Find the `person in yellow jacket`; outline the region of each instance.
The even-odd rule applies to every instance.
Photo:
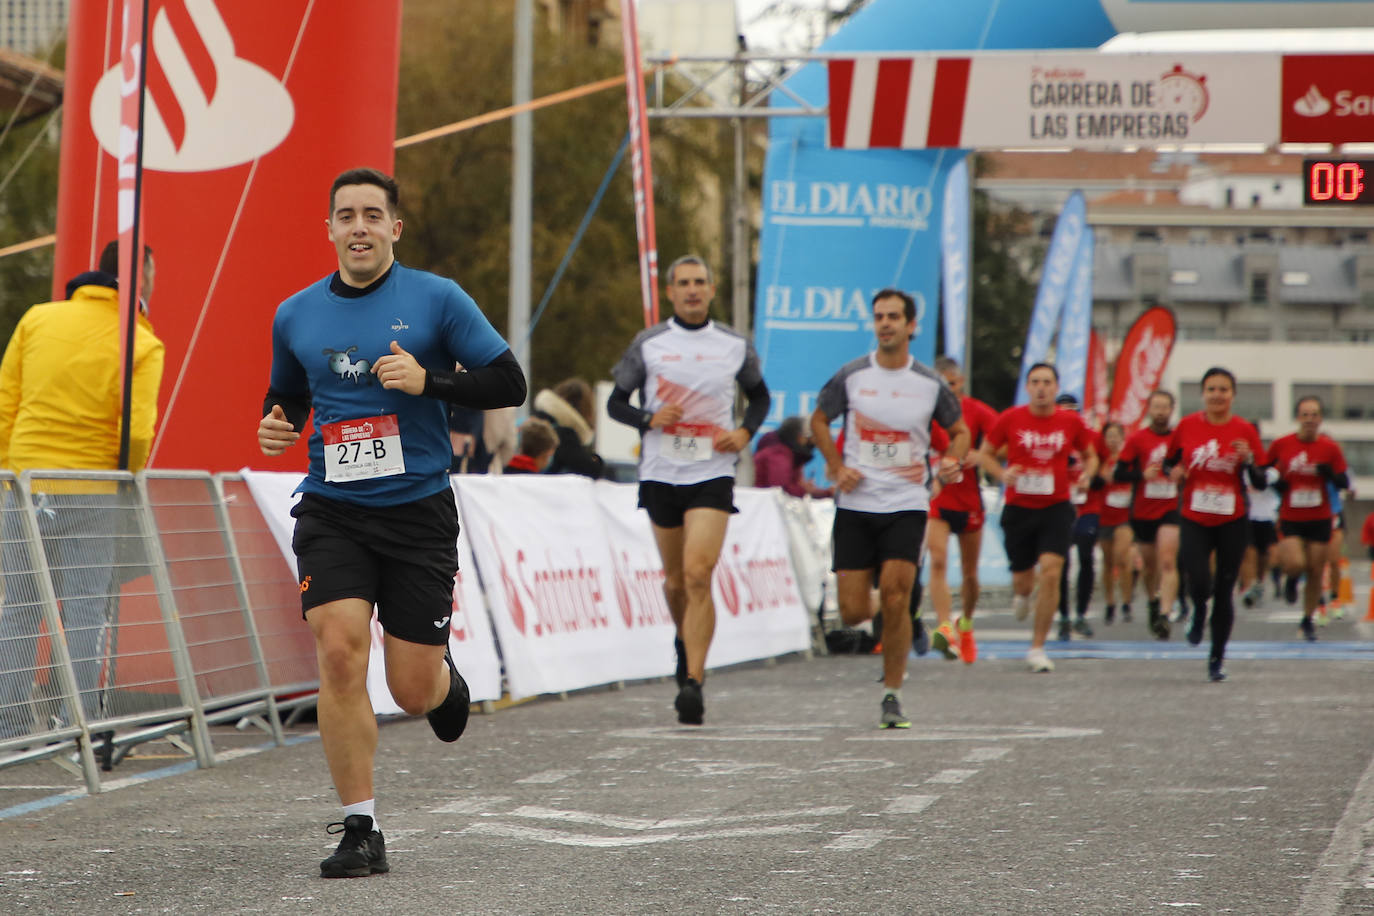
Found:
[[[34,305],[20,320],[0,362],[0,466],[17,474],[30,469],[112,470],[118,467],[122,407],[117,242],[111,242],[102,253],[99,269],[78,275],[67,285],[67,300]],[[34,493],[40,530],[86,717],[100,713],[102,672],[107,665],[109,621],[113,611],[116,497],[109,493],[86,492]],[[3,527],[4,609],[0,616],[0,739],[47,728],[47,722],[36,722],[30,703],[41,611],[30,559],[24,554],[17,512],[7,505]],[[154,272],[150,248],[145,259],[144,299],[136,322],[131,403],[129,470],[137,471],[145,466],[153,439],[165,351],[145,313],[146,296],[151,294]],[[73,710],[62,711],[70,723]]]

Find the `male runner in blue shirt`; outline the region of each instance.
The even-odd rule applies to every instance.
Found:
[[[339,270],[283,301],[274,317],[271,379],[257,435],[264,455],[280,455],[295,442],[313,408],[315,429],[309,440],[309,470],[293,513],[303,613],[315,637],[320,678],[318,717],[322,744],[344,812],[338,849],[321,863],[322,877],[357,877],[389,871],[375,810],[372,776],[378,729],[366,687],[374,603],[384,630],[387,685],[400,708],[415,716],[424,712],[439,739],[454,742],[466,727],[469,692],[446,650],[457,560],[458,517],[448,475],[452,456],[448,431],[447,403],[482,409],[520,405],[527,394],[524,376],[508,346],[467,294],[453,281],[396,263],[392,249],[402,232],[395,179],[371,168],[345,171],[333,182],[327,226],[338,255]]]

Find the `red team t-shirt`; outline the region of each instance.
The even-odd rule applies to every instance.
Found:
[[[1334,515],[1325,480],[1315,467],[1320,464],[1329,465],[1334,472],[1341,473],[1348,469],[1340,445],[1325,435],[1318,435],[1314,441],[1304,442],[1294,433],[1275,439],[1269,450],[1269,461],[1288,485],[1280,506],[1279,519],[1289,521],[1318,521],[1330,518]]]
[[[1125,524],[1129,521],[1135,484],[1131,482],[1118,483],[1111,479],[1110,466],[1119,459],[1119,455],[1103,459],[1103,466],[1106,470],[1100,472],[1107,480],[1107,486],[1099,492],[1102,503],[1100,515],[1100,526],[1107,527]],[[1104,442],[1103,447],[1104,454],[1106,450]]]
[[[1154,521],[1162,518],[1171,511],[1178,509],[1178,494],[1177,485],[1163,477],[1152,480],[1141,480],[1132,485],[1134,490],[1130,511],[1130,518],[1145,521]],[[1127,439],[1117,460],[1124,465],[1137,467],[1142,473],[1150,465],[1161,465],[1169,452],[1172,430],[1160,435],[1147,426],[1131,434]]]
[[[1068,460],[1073,451],[1084,451],[1095,446],[1095,437],[1077,412],[1057,409],[1049,416],[1041,417],[1031,413],[1029,406],[1023,405],[1005,410],[987,434],[986,440],[996,448],[1007,447],[1007,467],[1019,465],[1024,473],[1014,484],[1006,488],[1005,504],[1030,508],[1043,508],[1069,499]]]
[[[1206,526],[1215,526],[1247,517],[1248,507],[1241,461],[1232,443],[1240,439],[1248,443],[1254,464],[1261,465],[1268,463],[1256,428],[1246,420],[1235,417],[1220,425],[1209,422],[1204,413],[1199,412],[1183,418],[1173,433],[1168,450],[1169,456],[1179,462],[1186,473],[1180,507],[1183,517]]]
[[[1079,516],[1095,514],[1100,517],[1102,512],[1104,490],[1090,487],[1082,493],[1072,492],[1071,499]],[[1082,457],[1076,453],[1069,462],[1068,481],[1071,487],[1081,478],[1084,465]],[[1094,448],[1099,457],[1105,455],[1107,450],[1099,432],[1090,430],[1093,440]]]
[[[964,471],[961,478],[955,482],[944,486],[932,502],[933,508],[957,512],[980,513],[984,510],[975,467],[967,467]],[[966,395],[960,398],[962,416],[970,436],[969,454],[980,447],[985,436],[997,421],[997,414],[987,404]],[[942,452],[947,448],[948,437],[945,436],[946,445],[935,450]],[[934,449],[934,435],[931,443]]]

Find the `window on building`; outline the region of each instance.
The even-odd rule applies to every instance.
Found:
[[[1252,420],[1273,420],[1273,382],[1238,382],[1232,409],[1233,414]]]
[[[1199,279],[1199,275],[1198,271],[1190,269],[1174,269],[1170,275],[1170,282],[1175,285],[1194,285],[1198,283]]]
[[[1217,326],[1212,324],[1203,325],[1191,324],[1181,324],[1178,329],[1180,339],[1191,340],[1216,340],[1218,336]]]
[[[1306,271],[1284,271],[1281,275],[1281,284],[1284,286],[1305,286],[1310,284],[1310,273]]]
[[[1374,385],[1364,384],[1349,384],[1342,387],[1341,417],[1345,419],[1374,419]]]
[[[1365,477],[1374,476],[1374,441],[1352,441],[1348,440],[1342,443],[1342,448],[1352,475]]]
[[[1255,304],[1269,304],[1269,274],[1261,272],[1257,272],[1251,275],[1250,284],[1250,303]]]

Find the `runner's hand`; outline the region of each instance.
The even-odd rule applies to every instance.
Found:
[[[856,488],[863,479],[862,473],[855,469],[841,464],[827,465],[827,476],[836,483],[836,488],[842,492],[850,492]]]
[[[397,341],[393,340],[390,345],[390,354],[379,358],[373,366],[371,371],[381,382],[383,388],[400,390],[411,395],[423,394],[426,377],[426,370],[419,365],[413,356],[402,348]]]
[[[747,430],[741,428],[733,430],[718,429],[713,438],[713,446],[716,451],[733,453],[741,451],[748,443],[751,437]]]
[[[1177,484],[1182,482],[1186,476],[1186,472],[1182,465],[1176,465],[1170,472],[1168,476],[1171,481]]]
[[[258,430],[258,439],[261,451],[267,456],[277,456],[283,454],[287,448],[298,440],[300,435],[286,418],[281,405],[273,405],[271,413],[261,418]]]
[[[1238,439],[1232,442],[1232,446],[1235,450],[1240,458],[1243,465],[1251,464],[1253,457],[1253,453],[1249,446],[1247,441],[1242,439]]]
[[[937,474],[939,482],[943,484],[953,483],[960,479],[962,475],[961,464],[959,460],[952,457],[943,457],[940,462]]]
[[[1024,471],[1020,465],[1010,465],[1005,470],[1002,477],[1002,482],[1005,486],[1010,487],[1014,486],[1016,481]]]
[[[1143,478],[1148,481],[1157,479],[1162,476],[1162,467],[1158,464],[1151,464],[1144,469]]]
[[[683,410],[681,406],[676,404],[667,404],[651,416],[650,428],[658,429],[678,423],[683,418]]]

